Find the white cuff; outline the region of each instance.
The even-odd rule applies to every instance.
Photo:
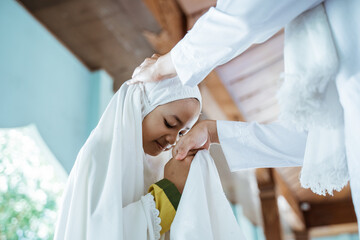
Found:
[[[155,201],[153,195],[150,193],[149,193],[142,197],[141,196],[141,201],[143,205],[145,212],[145,213],[150,215],[150,218],[152,222],[153,228],[154,239],[156,240],[160,239],[160,232],[162,228],[160,224],[161,223],[161,219],[159,216],[159,211],[160,210],[156,209]]]
[[[194,69],[199,69],[202,67],[198,65],[198,62],[192,54],[191,49],[187,47],[186,46],[186,39],[188,36],[187,34],[183,39],[174,46],[170,52],[173,65],[176,71],[178,76],[183,84],[189,86],[193,87],[197,85],[203,79],[200,79],[200,81],[195,81],[193,80],[197,77],[194,77]],[[189,68],[189,64],[191,64],[191,68]]]

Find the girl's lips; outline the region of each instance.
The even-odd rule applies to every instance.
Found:
[[[164,151],[165,148],[157,141],[155,141],[155,142],[161,151]]]

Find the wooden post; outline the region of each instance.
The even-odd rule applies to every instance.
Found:
[[[292,213],[292,217],[293,221],[288,222],[292,230],[298,232],[305,232],[306,229],[306,225],[303,213],[301,209],[300,208],[300,203],[287,184],[284,180],[275,169],[272,170],[273,174],[277,187],[279,191],[278,194],[282,195],[288,203],[291,208],[292,212],[288,213],[288,215]]]
[[[256,176],[258,183],[259,190],[259,194],[261,202],[263,221],[264,232],[267,240],[282,240],[282,233],[276,195],[275,183],[273,174],[272,169],[256,169]]]

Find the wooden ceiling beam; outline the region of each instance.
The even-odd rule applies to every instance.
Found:
[[[340,224],[357,222],[353,204],[350,198],[349,200],[330,202],[313,203],[309,203],[309,210],[304,212],[304,216],[307,227],[308,228]]]
[[[304,231],[295,231],[293,232],[295,237],[295,240],[310,240],[309,232],[306,230],[302,230]]]
[[[164,54],[170,51],[175,44],[182,39],[186,32],[185,29],[186,24],[186,20],[184,15],[176,0],[143,0],[144,2],[152,13],[157,21],[161,25],[162,30],[159,34],[146,31],[143,33],[144,35],[155,50],[160,54]]]
[[[332,225],[331,227],[327,226],[317,227],[310,229],[309,233],[312,238],[319,238],[329,236],[333,236],[343,234],[358,234],[359,230],[357,222],[353,222],[355,223],[348,223],[344,224]]]
[[[234,101],[216,73],[215,71],[212,71],[205,79],[200,86],[200,87],[205,86],[208,90],[209,94],[213,95],[212,96],[221,108],[223,112],[226,117],[226,120],[235,121],[245,121],[245,120],[242,114]],[[206,114],[209,115],[211,114]]]
[[[205,114],[207,119],[227,120],[227,116],[224,113],[221,106],[219,106],[218,102],[214,99],[213,95],[205,84],[201,83],[199,86],[202,97],[203,105],[202,110]]]

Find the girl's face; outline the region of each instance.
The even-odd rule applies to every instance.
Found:
[[[179,137],[185,134],[196,122],[200,113],[200,104],[197,99],[191,98],[193,99],[183,99],[168,103],[157,107],[144,118],[142,124],[143,148],[145,153],[154,156],[158,155],[162,152],[170,149],[175,144]]]

